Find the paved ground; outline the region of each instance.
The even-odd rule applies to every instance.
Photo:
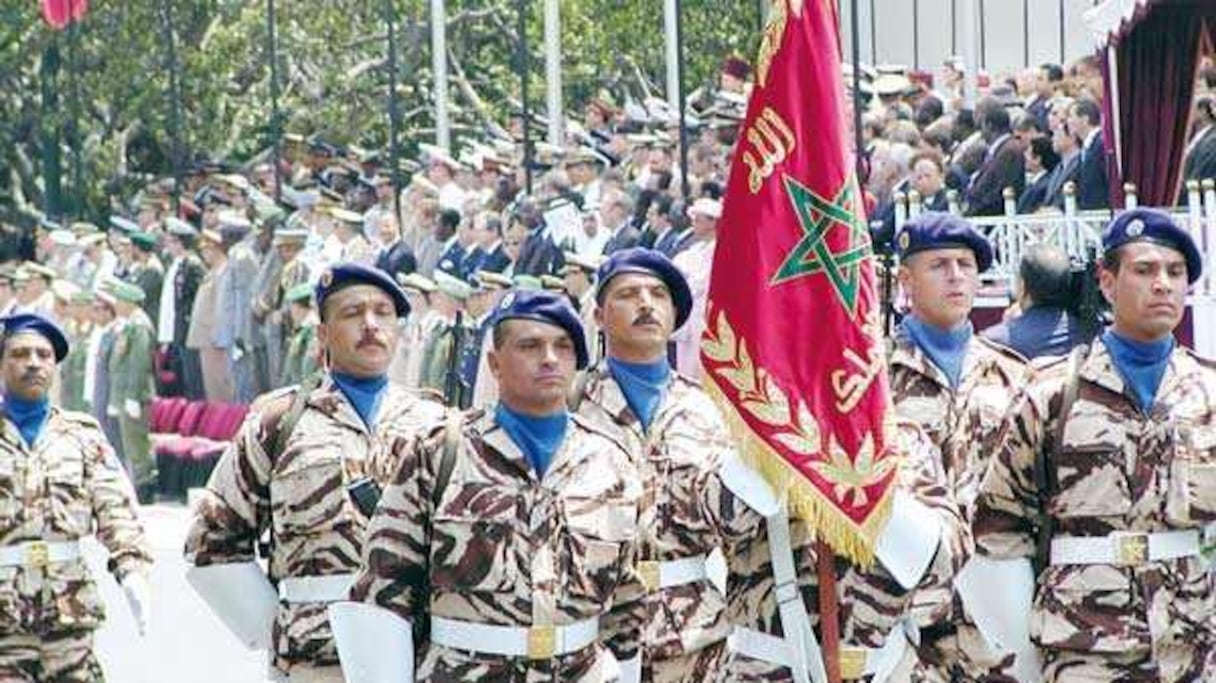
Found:
[[[104,571],[105,553],[98,547],[91,548],[89,559],[107,607],[107,623],[98,635],[98,650],[109,683],[262,683],[265,679],[265,653],[244,650],[188,586],[184,578],[185,566],[181,552],[188,519],[186,507],[178,505],[156,505],[143,508],[143,516],[157,561],[151,581],[153,596],[151,631],[146,639],[139,636],[121,591],[113,577]]]

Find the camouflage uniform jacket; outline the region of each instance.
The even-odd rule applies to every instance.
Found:
[[[40,437],[28,447],[16,427],[6,419],[0,427],[0,545],[12,546],[35,541],[57,542],[76,541],[94,534],[110,553],[110,569],[120,582],[133,573],[148,574],[153,560],[137,512],[132,485],[95,419],[82,413],[67,412],[53,406]],[[45,635],[69,630],[97,628],[104,619],[104,606],[87,564],[81,559],[38,567],[29,565],[0,567],[0,634]]]
[[[890,364],[892,398],[898,415],[919,425],[940,450],[945,473],[964,513],[969,513],[1002,420],[1013,398],[1029,379],[1030,367],[1016,352],[977,336],[972,337],[965,355],[958,389],[952,388],[946,376],[901,328],[895,338]]]
[[[993,460],[979,492],[974,522],[977,549],[999,559],[1033,557],[1041,495],[1034,476],[1035,453],[1044,452],[1057,483],[1045,502],[1055,536],[1096,537],[1122,531],[1158,532],[1201,528],[1216,521],[1216,366],[1181,348],[1174,350],[1151,410],[1142,411],[1129,393],[1104,344],[1096,341],[1080,365],[1078,390],[1060,445],[1054,442],[1069,364],[1063,360],[1040,370],[1037,381],[1020,393],[1003,426]],[[1129,566],[1096,564],[1049,565],[1038,577],[1030,633],[1050,661],[1054,652],[1096,653],[1111,657],[1150,656],[1156,661],[1166,649],[1192,648],[1197,656],[1179,666],[1178,676],[1161,674],[1162,680],[1213,680],[1200,674],[1204,655],[1216,661],[1216,590],[1201,557],[1193,556]]]
[[[730,512],[721,522],[730,537],[727,555],[728,569],[728,612],[732,623],[773,635],[782,635],[771,563],[771,552],[766,527],[759,515],[742,504],[728,490],[722,509]],[[970,549],[970,533],[949,491],[936,449],[922,430],[910,423],[900,420],[895,447],[901,451],[897,485],[931,510],[941,522],[942,535],[938,549],[919,585],[947,585]],[[845,646],[881,649],[889,635],[904,636],[896,630],[909,614],[913,592],[906,591],[878,561],[868,569],[839,558],[836,563],[841,642]],[[815,547],[806,523],[791,517],[791,537],[799,588],[813,627],[820,628]],[[788,669],[731,654],[726,664],[726,680],[793,681]]]
[[[625,448],[606,432],[575,415],[544,476],[539,478],[524,455],[489,413],[475,411],[466,417],[449,483],[438,492],[435,483],[447,437],[443,426],[421,439],[394,438],[390,445],[399,466],[369,526],[362,567],[351,598],[376,604],[412,621],[416,632],[417,681],[429,683],[488,681],[600,683],[603,650],[599,644],[551,659],[531,660],[450,648],[429,642],[428,618],[441,617],[499,626],[563,625],[599,616],[599,641],[621,660],[636,656],[645,614],[642,585],[636,572],[638,503],[642,493],[638,475]]]
[[[254,402],[243,426],[216,465],[186,539],[186,558],[197,566],[253,561],[256,541],[269,529],[271,542],[268,572],[275,583],[285,578],[346,574],[357,570],[366,520],[349,496],[345,486],[366,475],[383,484],[396,467],[382,447],[388,433],[407,433],[442,418],[443,408],[390,383],[381,401],[375,430],[370,431],[329,375],[311,394],[281,454],[270,455],[278,422],[288,412],[297,387],[291,387],[264,395]],[[323,603],[281,603],[274,631],[275,665],[282,669],[298,663],[334,664],[336,657]]]
[[[647,432],[628,404],[620,388],[604,365],[589,370],[580,387],[584,391],[576,409],[582,416],[617,433],[633,457],[643,484],[643,502],[639,514],[640,559],[644,561],[668,561],[705,556],[722,545],[713,513],[705,509],[707,487],[718,482],[713,474],[718,468],[721,454],[731,442],[718,410],[709,396],[691,381],[673,372],[664,398]],[[725,621],[723,596],[707,579],[658,591],[652,588],[647,600],[648,619],[644,642],[648,657],[663,659],[699,650],[726,639],[730,625]]]

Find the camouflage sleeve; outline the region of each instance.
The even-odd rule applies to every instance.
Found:
[[[195,511],[193,521],[187,535],[185,553],[187,560],[198,566],[252,561],[254,555],[254,543],[269,523],[269,484],[271,464],[262,444],[270,419],[269,414],[287,409],[277,404],[290,402],[290,395],[279,397],[267,406],[254,405],[237,435],[224,451],[211,476]]]
[[[128,574],[149,572],[153,561],[142,523],[138,519],[135,493],[130,480],[112,448],[101,433],[97,433],[94,438],[87,441],[86,468],[97,540],[106,547],[110,555],[109,568],[117,580],[122,582]]]
[[[618,661],[625,661],[633,658],[639,651],[642,631],[647,615],[647,607],[644,601],[646,591],[638,571],[639,549],[635,538],[633,542],[624,543],[623,559],[621,579],[613,594],[612,605],[602,622],[603,634],[603,641]]]
[[[350,594],[351,600],[370,603],[389,610],[417,624],[427,609],[425,598],[429,589],[430,521],[434,506],[430,493],[435,476],[433,460],[443,445],[441,429],[427,439],[409,438],[403,435],[394,437],[389,446],[397,466],[367,527],[362,562]]]
[[[1040,505],[1038,488],[1034,476],[1035,458],[1040,449],[1049,447],[1044,443],[1047,426],[1044,412],[1030,391],[1026,390],[1014,401],[1001,426],[996,441],[996,448],[979,488],[973,525],[976,547],[983,554],[1001,558],[1032,557],[1035,551],[1037,522]]]

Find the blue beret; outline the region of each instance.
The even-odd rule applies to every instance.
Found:
[[[513,319],[522,319],[538,321],[562,328],[568,333],[575,346],[577,368],[581,370],[588,365],[588,355],[584,332],[581,322],[566,296],[545,290],[514,290],[505,296],[495,311],[491,319],[491,327],[495,327],[503,321]]]
[[[692,307],[692,295],[685,277],[666,255],[659,251],[640,247],[635,247],[614,252],[600,267],[597,273],[597,284],[596,297],[597,303],[602,303],[602,297],[609,281],[616,276],[625,273],[642,273],[655,276],[664,282],[672,297],[676,315],[674,328],[679,330],[689,317]]]
[[[53,347],[57,364],[62,361],[69,352],[69,343],[66,336],[59,326],[49,319],[38,314],[30,313],[19,313],[0,319],[0,323],[5,338],[18,333],[28,331],[38,333],[47,339]]]
[[[1136,208],[1124,212],[1115,217],[1104,232],[1102,238],[1103,252],[1109,252],[1131,242],[1142,241],[1156,243],[1176,250],[1184,255],[1187,267],[1188,283],[1194,283],[1202,274],[1202,258],[1195,242],[1189,233],[1175,222],[1169,214],[1160,210],[1145,208]]]
[[[317,283],[315,291],[315,299],[319,310],[323,307],[327,297],[348,287],[362,284],[374,286],[382,290],[393,300],[397,315],[402,318],[409,314],[410,306],[404,293],[396,282],[382,270],[352,262],[347,262],[335,265],[323,272]]]
[[[987,238],[980,233],[964,218],[948,212],[931,212],[923,212],[903,225],[896,239],[896,249],[901,259],[922,251],[951,248],[969,248],[975,255],[979,272],[984,272],[991,266],[993,259],[993,250]]]

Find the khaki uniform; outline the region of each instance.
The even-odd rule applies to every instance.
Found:
[[[155,477],[155,464],[149,437],[149,422],[151,401],[155,394],[154,372],[155,331],[147,315],[140,309],[136,309],[131,315],[116,326],[114,345],[108,361],[109,392],[107,412],[117,419],[124,457],[129,461],[133,481],[140,487],[151,486]],[[134,418],[129,411],[128,401],[139,408]]]
[[[728,490],[721,508],[729,513],[720,523],[728,538],[728,613],[732,623],[770,635],[782,635],[774,582],[767,528],[758,514],[742,505]],[[874,650],[888,645],[888,638],[906,638],[914,593],[907,592],[878,561],[868,570],[843,560],[836,561],[836,572],[842,648]],[[908,423],[900,423],[897,446],[902,452],[897,485],[931,510],[941,524],[942,538],[921,585],[946,585],[970,550],[970,536],[952,496],[948,492],[936,449],[922,430]],[[819,629],[818,587],[815,549],[808,525],[798,519],[791,519],[790,528],[798,588],[814,629]],[[728,650],[722,681],[758,681],[783,682],[795,680],[790,669]],[[888,681],[909,681],[916,656],[909,647],[900,654],[898,668]],[[870,680],[853,677],[845,680]]]
[[[731,441],[713,400],[691,381],[672,372],[665,396],[652,421],[649,431],[645,431],[606,366],[589,370],[577,410],[581,416],[618,433],[638,466],[644,493],[639,518],[640,557],[644,567],[656,569],[663,563],[701,560],[703,572],[705,556],[722,545],[715,518],[705,507],[705,491],[719,464],[719,457]],[[665,588],[650,583],[655,578],[642,572],[647,584],[647,620],[643,638],[643,667],[645,681],[706,681],[716,675],[729,630],[725,615],[725,596],[704,576]]]
[[[281,589],[284,579],[350,574],[357,568],[367,518],[357,509],[345,486],[366,475],[383,484],[396,466],[384,448],[388,433],[406,434],[442,417],[442,408],[390,384],[382,398],[375,430],[371,432],[329,376],[311,394],[282,452],[272,459],[269,452],[279,420],[289,411],[295,387],[258,397],[241,429],[218,463],[196,512],[186,540],[186,559],[197,566],[253,561],[255,544],[264,531],[270,531],[269,576]],[[273,633],[273,665],[283,672],[298,666],[336,666],[337,660],[325,612],[327,601],[281,602]]]
[[[636,656],[644,617],[643,588],[636,573],[638,504],[642,493],[637,474],[626,450],[606,433],[575,415],[545,475],[540,480],[527,459],[490,414],[474,412],[463,426],[456,461],[447,486],[437,492],[435,483],[445,446],[446,427],[434,430],[421,442],[399,437],[391,442],[399,466],[369,527],[363,563],[351,599],[373,603],[413,622],[416,630],[416,680],[426,683],[485,681],[600,683],[607,648],[621,661]],[[534,659],[479,653],[476,643],[463,639],[461,649],[432,642],[428,625],[441,618],[503,627],[562,626],[599,617],[598,634],[588,645],[567,654]]]
[[[76,542],[93,533],[109,552],[111,572],[120,581],[133,574],[148,575],[153,560],[137,515],[134,491],[122,467],[96,421],[86,415],[52,408],[44,430],[32,447],[28,447],[14,425],[6,420],[0,425],[0,544],[6,552],[25,544],[41,542],[57,545]],[[36,550],[26,545],[26,561],[19,565],[0,566],[0,680],[70,683],[96,683],[104,679],[93,652],[93,633],[104,621],[104,606],[84,557],[61,562],[39,563]]]
[[[973,337],[965,354],[958,388],[952,388],[946,376],[902,330],[896,335],[890,361],[892,398],[898,415],[919,425],[940,451],[944,472],[960,508],[969,522],[979,482],[986,468],[1003,417],[1018,390],[1028,381],[1031,371],[1026,362],[1013,351],[978,337]],[[952,673],[969,680],[1003,672],[1000,653],[990,652],[978,631],[965,615],[957,595],[946,585],[922,592],[916,600],[918,624],[922,629],[920,655],[925,678],[946,683],[952,680]],[[951,603],[948,620],[930,618],[937,610],[937,603]]]
[[[1033,475],[1036,453],[1044,452],[1057,483],[1045,503],[1051,518],[1053,545],[1066,537],[1099,538],[1119,531],[1196,533],[1216,519],[1216,367],[1183,349],[1174,350],[1151,411],[1142,412],[1128,393],[1105,345],[1097,341],[1079,367],[1079,389],[1059,445],[1054,443],[1068,364],[1062,361],[1041,370],[1038,379],[1019,396],[1005,422],[992,464],[980,488],[973,525],[980,553],[1005,559],[1033,557],[1042,494]],[[1141,557],[1136,549],[1158,545],[1142,537],[1131,537],[1132,543],[1111,543],[1131,553],[1122,563],[1094,561],[1056,563],[1063,559],[1053,547],[1051,564],[1038,576],[1030,624],[1031,637],[1043,655],[1046,680],[1057,683],[1100,681],[1148,681],[1174,683],[1216,680],[1216,590],[1213,576],[1196,553],[1164,560]]]

